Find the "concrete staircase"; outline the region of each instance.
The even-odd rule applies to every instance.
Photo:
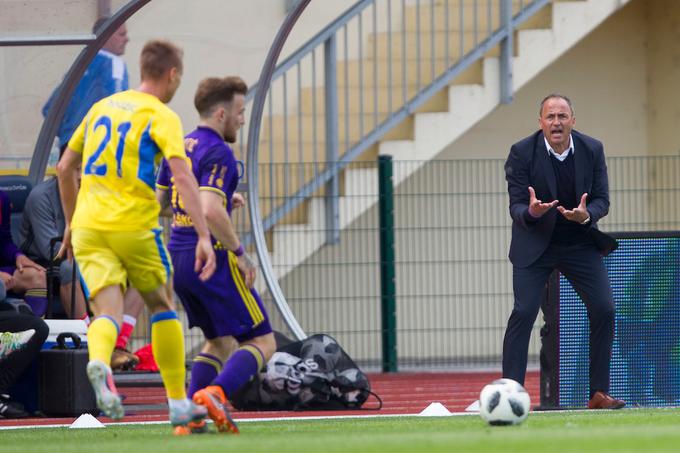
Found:
[[[359,160],[374,162],[378,154],[392,155],[395,161],[427,161],[437,157],[440,152],[501,104],[499,51],[493,50],[462,74],[415,113],[391,131],[377,144],[367,150]],[[550,4],[525,23],[515,36],[515,56],[513,64],[514,88],[516,92],[609,17],[632,0],[553,0]],[[402,99],[401,84],[404,74],[395,67],[392,72],[393,82],[398,90],[387,86],[387,59],[378,66],[377,86],[370,71],[360,80],[357,59],[339,64],[337,69],[339,89],[350,91],[339,93],[340,129],[340,150],[346,149],[347,139],[351,142],[359,138],[360,124],[372,126],[376,120],[381,121],[388,116],[390,103],[398,107]],[[268,236],[272,264],[279,280],[324,245],[325,236],[324,203],[321,190],[318,195],[307,200],[275,227]],[[350,168],[343,171],[341,177],[340,226],[344,228],[377,202],[377,172],[375,168],[357,169]],[[301,97],[301,116],[263,118],[262,147],[272,139],[275,143],[284,138],[272,124],[287,122],[290,132],[286,137],[291,148],[305,157],[312,155],[314,145],[307,136],[298,134],[297,120],[302,117],[302,130],[309,130],[314,119],[311,110],[312,89],[305,89]],[[433,63],[428,53],[422,54],[421,86],[431,80],[431,66],[440,71],[445,63],[441,53],[447,46],[455,63],[460,44],[451,37],[458,33],[445,34],[438,32],[442,27],[441,14],[435,14],[435,58]],[[419,169],[418,165],[395,166],[394,182],[396,186]],[[388,40],[385,32],[368,36],[366,48],[370,53],[375,41],[378,49],[386,49]],[[414,65],[406,72],[408,97],[416,93]],[[433,34],[429,27],[420,27],[422,49],[429,49]],[[374,89],[377,94],[378,112],[359,107],[362,96],[373,103]],[[412,8],[406,13],[407,33],[415,33]],[[400,32],[393,31],[392,44],[401,53]],[[416,50],[407,45],[406,58],[414,61]],[[467,52],[473,45],[472,39],[468,39],[462,51]],[[288,187],[289,191],[303,185],[304,179]],[[437,0],[435,8],[443,9],[443,2],[453,0]],[[323,91],[314,94],[317,100],[323,98]],[[427,15],[426,6],[421,6],[421,14]],[[323,140],[324,128],[316,131]],[[355,75],[345,81],[345,72]],[[316,146],[323,146],[323,141],[317,141]],[[515,9],[520,2],[513,1]]]

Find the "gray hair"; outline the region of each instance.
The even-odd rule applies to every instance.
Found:
[[[553,93],[548,95],[541,101],[539,111],[539,117],[541,117],[544,105],[548,100],[557,98],[566,101],[569,106],[572,116],[574,115],[574,110],[572,102],[567,96],[561,94],[555,93]]]

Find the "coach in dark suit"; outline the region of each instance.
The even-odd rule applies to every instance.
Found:
[[[606,269],[602,257],[611,245],[597,229],[597,221],[608,213],[609,201],[607,170],[602,142],[573,130],[575,119],[571,101],[565,96],[552,94],[541,102],[539,122],[541,130],[513,145],[505,165],[512,222],[512,238],[509,255],[513,268],[514,307],[508,323],[503,346],[503,376],[523,383],[526,371],[528,348],[531,332],[544,296],[544,288],[552,271],[557,268],[570,282],[585,304],[590,322],[590,408],[621,408],[625,402],[613,398],[608,394],[610,363],[614,331],[614,301]]]

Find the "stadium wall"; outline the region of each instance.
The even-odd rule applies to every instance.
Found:
[[[680,3],[669,0],[636,0],[614,15],[517,93],[512,104],[500,106],[439,155],[437,159],[458,161],[445,171],[432,162],[396,189],[395,211],[397,231],[397,265],[398,349],[403,364],[499,364],[504,327],[512,306],[511,267],[507,260],[510,226],[502,165],[511,144],[538,129],[538,103],[547,93],[560,92],[570,96],[575,104],[578,129],[603,141],[608,157],[671,155],[679,153],[680,141],[676,135],[680,96],[673,84],[678,80],[680,43],[674,25],[680,21]],[[380,332],[377,227],[377,208],[370,209],[344,230],[339,246],[326,246],[281,281],[294,314],[308,332],[330,332],[360,361],[376,363],[380,355]],[[677,166],[654,165],[631,158],[610,163],[610,184],[613,192],[611,214],[600,223],[604,230],[678,228],[675,204],[663,190],[647,192],[649,187],[662,187],[678,179]],[[539,345],[538,335],[532,336],[531,355],[537,360]],[[450,204],[441,206],[441,194],[450,194]],[[417,207],[408,197],[420,194]],[[483,159],[465,164],[462,159]],[[373,186],[366,194],[376,194]]]
[[[499,107],[437,157],[441,159],[504,159],[510,144],[537,128],[537,102],[548,92],[559,91],[571,96],[576,106],[577,128],[603,140],[608,156],[680,154],[676,130],[680,112],[680,92],[675,89],[680,71],[680,43],[675,25],[680,21],[680,4],[673,0],[634,0],[516,94],[514,103]],[[473,239],[492,264],[484,268],[462,266],[452,274],[474,274],[462,284],[425,266],[406,266],[398,270],[400,337],[400,357],[460,357],[472,360],[494,360],[499,354],[502,332],[511,304],[510,269],[506,259],[509,229],[503,176],[480,164],[453,178],[468,177],[497,194],[486,211],[501,233],[489,239]],[[180,113],[187,129],[196,124],[192,104],[193,91],[199,79],[210,74],[240,73],[253,84],[272,38],[285,13],[285,1],[255,0],[247,2],[204,0],[190,4],[177,0],[149,3],[128,24],[130,39],[125,57],[133,86],[138,78],[136,59],[143,42],[152,37],[168,37],[185,48],[186,67],[183,85],[171,106]],[[295,313],[307,331],[337,332],[340,342],[361,360],[377,360],[380,349],[377,266],[377,244],[365,232],[377,224],[376,209],[370,210],[344,231],[340,246],[324,248],[282,282]],[[42,121],[40,108],[81,49],[61,46],[54,48],[0,48],[0,156],[30,156]],[[95,1],[31,1],[32,12],[28,17],[2,13],[2,30],[14,33],[39,33],[46,28],[52,33],[87,33],[96,14]],[[415,253],[413,243],[423,247],[423,259],[440,262],[462,259],[471,236],[428,238],[412,227],[397,245],[399,256]],[[312,2],[288,41],[284,57],[354,2],[344,0],[332,2]],[[614,206],[603,227],[611,225],[669,225],[663,221],[663,195],[649,196],[644,208],[625,211]],[[438,190],[455,192],[459,189],[423,170],[397,189],[397,196],[414,192],[425,184],[442,183]],[[437,227],[437,205],[419,210],[411,206],[400,210],[402,226],[415,216]],[[677,173],[648,169],[638,174],[635,184],[645,188],[650,180],[677,179]],[[479,310],[479,295],[491,291],[492,315]],[[354,271],[341,277],[327,264],[337,262],[353,265]],[[453,292],[475,294],[459,302],[454,311],[447,312],[454,300],[444,296]],[[418,306],[427,296],[423,288],[437,294],[426,311]],[[331,302],[315,307],[310,304],[325,297]],[[491,180],[478,180],[481,174],[492,174]],[[611,182],[625,190],[626,181]],[[342,297],[327,297],[331,289]],[[531,351],[538,352],[536,337]],[[357,254],[356,245],[361,244],[362,254]],[[144,333],[144,322],[140,322],[140,335]],[[456,333],[441,333],[454,328]]]
[[[170,106],[180,114],[185,128],[190,130],[197,123],[192,99],[198,82],[205,77],[215,75],[240,74],[250,84],[255,83],[272,41],[286,13],[286,0],[250,0],[246,2],[234,0],[203,0],[189,3],[181,0],[165,0],[161,2],[150,2],[127,22],[129,40],[124,57],[130,73],[130,86],[135,87],[139,81],[138,57],[144,43],[151,38],[167,38],[181,45],[185,52],[185,72],[181,86]],[[41,108],[81,50],[81,46],[42,46],[38,47],[0,47],[0,157],[24,157],[20,165],[27,167],[42,123]],[[3,36],[88,35],[97,16],[97,3],[89,0],[39,0],[30,3],[1,0],[0,28]],[[312,2],[296,25],[281,55],[283,59],[355,2],[351,0],[338,0],[331,2]],[[127,2],[123,0],[114,0],[110,8],[114,12]],[[2,159],[0,168],[15,168],[15,163]]]

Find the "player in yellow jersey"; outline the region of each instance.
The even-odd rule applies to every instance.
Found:
[[[124,415],[121,400],[115,387],[109,363],[123,315],[123,294],[128,281],[141,293],[151,313],[153,352],[167,392],[171,421],[177,434],[186,434],[188,422],[203,420],[206,410],[187,399],[185,387],[185,360],[182,328],[175,311],[171,285],[172,265],[162,239],[158,219],[160,208],[155,198],[155,170],[163,157],[167,160],[199,237],[195,258],[195,270],[204,281],[215,271],[215,258],[206,221],[201,211],[197,182],[187,163],[183,145],[183,133],[179,117],[165,104],[171,100],[181,81],[183,51],[168,41],[150,41],[143,47],[140,64],[142,81],[138,89],[117,93],[94,104],[72,137],[57,169],[66,225],[60,256],[73,253],[79,264],[96,317],[88,329],[89,362],[86,371],[96,393],[98,407],[108,416],[118,420]],[[79,190],[76,182],[79,170],[83,173]]]

